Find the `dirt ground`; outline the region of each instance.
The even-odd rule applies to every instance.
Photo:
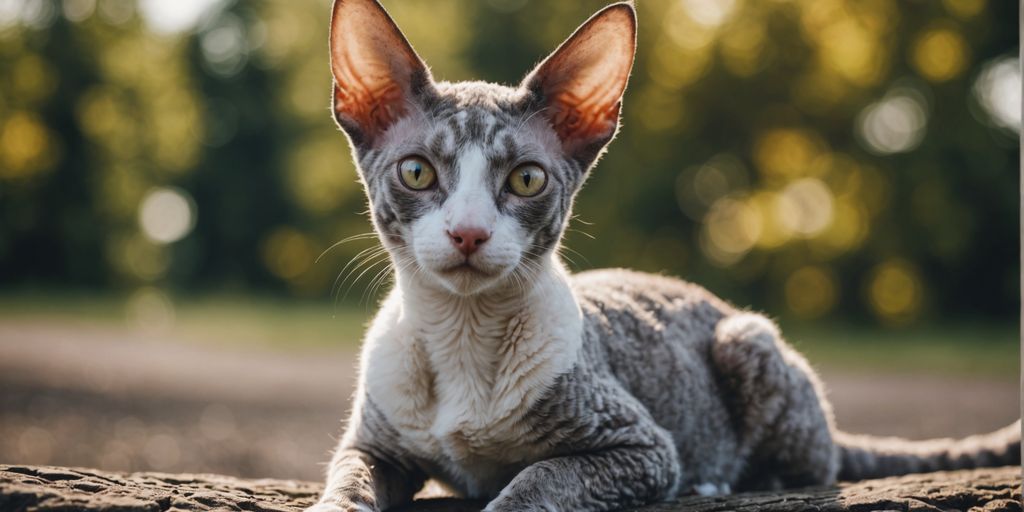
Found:
[[[265,349],[242,350],[180,343],[124,329],[54,322],[4,320],[0,325],[0,463],[48,464],[95,467],[103,469],[208,472],[250,477],[318,479],[345,416],[355,376],[356,357],[351,349],[303,349],[294,353]],[[926,375],[894,375],[822,367],[840,427],[848,431],[919,438],[967,435],[999,428],[1019,416],[1019,384],[1016,378],[947,378],[938,373]]]

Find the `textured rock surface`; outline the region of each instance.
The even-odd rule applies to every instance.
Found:
[[[123,474],[95,470],[34,466],[0,465],[0,511],[37,510],[130,511],[201,510],[296,511],[313,503],[320,488],[318,484],[279,480],[243,480],[225,476],[146,473]],[[647,512],[771,510],[776,511],[948,511],[952,510],[1021,511],[1021,469],[1016,467],[1001,468],[925,474],[844,484],[835,488],[802,490],[786,493],[759,493],[710,498],[686,497],[675,503],[660,504],[642,509]],[[441,499],[418,502],[409,510],[447,512],[479,510],[481,503]]]

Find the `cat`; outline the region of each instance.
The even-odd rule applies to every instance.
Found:
[[[602,511],[642,505],[692,493],[713,494],[814,485],[913,472],[1019,463],[1019,423],[985,437],[919,442],[851,436],[837,430],[821,383],[804,358],[786,344],[775,325],[762,315],[735,308],[697,285],[666,277],[621,270],[592,271],[570,276],[555,251],[569,220],[574,196],[618,129],[620,105],[634,59],[636,17],[632,3],[614,3],[592,16],[515,88],[480,82],[438,83],[377,0],[335,0],[329,35],[335,120],[349,140],[369,201],[372,223],[395,268],[395,284],[369,328],[363,345],[359,381],[348,426],[329,466],[326,487],[315,511],[374,511],[409,502],[427,479],[435,479],[460,496],[489,500],[485,511]]]

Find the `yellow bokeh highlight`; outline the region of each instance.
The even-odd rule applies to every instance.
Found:
[[[36,103],[45,100],[56,90],[57,84],[56,72],[50,64],[42,58],[34,54],[26,54],[17,60],[12,67],[10,75],[11,83],[11,97],[25,103]]]
[[[666,90],[677,91],[685,88],[695,83],[706,74],[710,67],[711,61],[711,54],[706,47],[701,47],[695,50],[682,49],[675,45],[663,40],[652,48],[650,57],[651,61],[647,68],[653,82]]]
[[[0,179],[13,179],[26,178],[52,167],[58,159],[56,143],[50,131],[36,114],[17,110],[0,123]]]
[[[983,11],[986,6],[986,0],[943,0],[942,2],[945,8],[953,15],[964,19],[974,17]]]
[[[791,240],[793,232],[780,222],[777,212],[777,205],[779,201],[779,194],[771,191],[757,191],[747,201],[748,206],[756,210],[761,220],[761,228],[755,243],[757,248],[767,250],[777,249]]]
[[[732,265],[753,248],[761,236],[764,226],[764,220],[759,209],[741,198],[726,197],[714,202],[704,220],[700,243],[702,250],[713,263],[722,266]]]
[[[662,21],[663,33],[668,36],[669,40],[680,48],[685,49],[691,52],[708,47],[713,43],[716,37],[717,27],[704,25],[695,21],[687,9],[683,1],[676,1],[671,4]]]
[[[767,178],[781,178],[786,180],[814,174],[816,169],[815,161],[821,153],[827,150],[824,143],[816,133],[807,130],[794,128],[779,128],[766,131],[758,137],[755,143],[753,154],[754,160],[760,172]]]
[[[829,227],[834,219],[834,198],[830,189],[820,180],[816,178],[803,178],[789,183],[778,195],[775,204],[775,214],[780,224],[789,233],[801,238],[813,238]]]
[[[857,87],[867,87],[875,85],[883,78],[888,68],[891,57],[889,53],[889,36],[898,21],[898,11],[890,0],[876,0],[857,2],[845,2],[841,0],[817,0],[801,4],[801,23],[806,37],[816,51],[819,74],[832,75]],[[817,81],[829,83],[824,77],[817,77]]]
[[[639,115],[639,120],[646,129],[652,132],[660,132],[670,130],[678,126],[684,119],[684,110],[681,97],[658,87],[648,87],[637,94],[634,99],[634,107]]]
[[[733,74],[740,77],[748,77],[760,70],[764,63],[763,56],[766,37],[766,30],[763,24],[755,19],[746,18],[742,21],[738,21],[723,33],[719,45],[720,51],[725,68]]]
[[[822,316],[832,310],[836,305],[838,293],[838,285],[835,277],[832,272],[825,268],[817,266],[805,266],[794,271],[786,280],[784,286],[784,294],[787,306],[796,315],[806,318],[814,318]]]
[[[884,76],[887,55],[883,46],[876,36],[852,20],[844,20],[830,26],[824,30],[820,41],[819,55],[823,64],[850,82],[862,87],[874,85]]]
[[[137,157],[142,150],[143,144],[140,131],[136,129],[135,115],[123,92],[114,87],[105,84],[86,91],[79,100],[76,109],[77,119],[84,132],[100,147],[107,151],[111,159],[124,161]]]
[[[325,215],[335,210],[349,194],[357,193],[358,185],[356,172],[346,154],[345,140],[333,131],[329,131],[323,135],[303,141],[289,155],[284,173],[292,196],[305,211],[317,215]]]
[[[911,61],[915,69],[925,78],[934,82],[941,82],[949,80],[961,74],[966,68],[969,58],[969,50],[966,42],[960,34],[951,28],[940,27],[927,30],[916,38],[911,48]]]
[[[921,310],[924,292],[921,278],[917,270],[908,262],[902,259],[893,259],[880,264],[873,269],[868,279],[868,300],[873,312],[885,321],[893,323],[905,323],[915,318]]]
[[[280,227],[273,230],[264,240],[262,246],[262,255],[265,266],[272,274],[282,279],[290,281],[295,280],[303,275],[311,266],[315,257],[313,242],[304,234],[291,227]]]
[[[325,86],[323,78],[324,70],[321,62],[310,59],[299,65],[289,77],[285,89],[286,105],[289,111],[310,124],[319,123],[324,120],[325,107],[328,101],[323,98],[330,88]]]
[[[868,213],[858,200],[849,196],[837,196],[833,204],[834,213],[830,224],[828,228],[811,240],[811,248],[815,255],[822,259],[830,259],[860,247],[868,236],[870,228]]]
[[[865,28],[873,34],[883,34],[891,32],[899,27],[900,17],[900,10],[897,4],[900,0],[853,0],[846,3],[846,7],[852,16]]]
[[[156,169],[173,173],[181,173],[190,171],[195,167],[200,155],[200,143],[202,126],[201,115],[194,97],[187,90],[165,90],[152,96],[147,106],[149,111],[147,137]]]

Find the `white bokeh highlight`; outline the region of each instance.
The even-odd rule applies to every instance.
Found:
[[[138,223],[143,234],[151,241],[160,244],[167,244],[175,242],[183,238],[194,228],[196,219],[194,203],[187,193],[179,189],[160,187],[149,190],[141,202],[138,213]]]
[[[975,83],[973,88],[974,94],[978,102],[983,108],[993,123],[1004,128],[1019,132],[1021,128],[1022,83],[1020,70],[1017,56],[1010,56],[997,59],[986,64]]]
[[[927,126],[928,116],[924,100],[915,90],[900,88],[892,91],[880,100],[865,107],[857,117],[856,126],[857,132],[866,149],[876,154],[884,155],[907,152],[916,148],[924,138]]]
[[[205,15],[221,4],[223,0],[138,0],[138,9],[147,27],[154,32],[164,34],[172,34],[192,30]]]

